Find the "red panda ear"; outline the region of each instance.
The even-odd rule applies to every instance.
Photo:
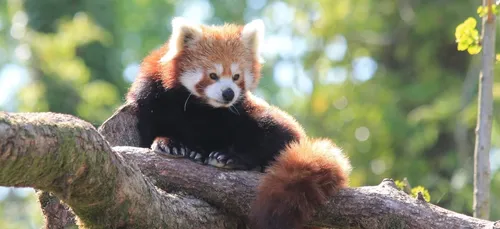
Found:
[[[244,44],[251,49],[254,54],[259,61],[259,62],[263,62],[263,60],[261,56],[260,55],[261,44],[263,40],[265,31],[265,27],[264,22],[260,19],[255,19],[244,26],[241,33],[241,38]]]
[[[195,24],[186,20],[186,19],[179,17],[175,17],[172,21],[172,33],[168,45],[168,50],[166,54],[160,59],[160,62],[163,63],[167,62],[174,58],[177,54],[183,50],[184,48],[194,44],[202,37],[203,33],[200,25]]]

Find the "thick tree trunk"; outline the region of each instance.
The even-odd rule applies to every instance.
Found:
[[[111,147],[107,142],[117,142],[118,136],[133,136],[135,120],[131,106],[124,106],[100,128],[107,141],[88,123],[71,116],[51,113],[0,113],[0,186],[33,187],[51,192],[71,208],[82,224],[90,228],[245,228],[246,216],[249,210],[249,205],[255,196],[255,189],[261,174],[253,171],[228,171],[197,164],[185,159],[169,159],[156,154],[148,149],[126,146]],[[344,189],[324,206],[320,207],[311,225],[326,226],[338,228],[500,228],[492,222],[458,214],[411,197],[396,189],[393,181],[385,180],[378,186]],[[67,212],[61,215],[67,217],[69,212],[63,208],[55,208]],[[112,131],[113,127],[122,128],[122,132]]]

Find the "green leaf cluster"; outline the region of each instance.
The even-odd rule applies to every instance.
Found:
[[[184,15],[193,19],[204,14],[203,23],[220,24],[227,22],[243,23],[255,18],[263,18],[266,24],[266,39],[263,48],[265,61],[260,85],[255,92],[261,97],[291,114],[302,124],[309,135],[331,139],[348,154],[355,169],[351,172],[350,181],[351,186],[377,185],[385,177],[404,177],[426,188],[436,205],[472,216],[472,155],[477,112],[477,73],[479,58],[458,50],[453,37],[458,23],[474,13],[478,3],[471,1],[456,1],[452,4],[439,1],[403,6],[392,0],[322,0],[242,1],[236,8],[231,0],[159,1],[143,0],[121,1],[101,1],[25,0],[21,1],[3,1],[9,6],[0,10],[0,63],[18,63],[12,55],[20,44],[30,47],[32,58],[24,65],[33,74],[30,82],[15,99],[14,107],[16,111],[50,111],[73,114],[99,126],[124,99],[135,71],[144,56],[167,40],[170,34],[172,17]],[[29,38],[20,41],[10,37],[11,22],[17,22],[19,10],[25,10]],[[495,111],[500,107],[500,78],[496,77],[494,84]],[[500,139],[500,116],[494,116],[492,139]],[[500,190],[500,171],[492,170],[492,190]],[[500,204],[492,204],[491,219],[500,218]],[[492,203],[500,203],[500,194],[492,192]],[[493,148],[500,148],[500,142],[492,140]],[[473,45],[481,39],[477,37],[467,44]],[[492,154],[492,169],[496,163]],[[13,8],[14,4],[23,4],[18,8]],[[459,34],[466,34],[464,27]]]
[[[422,186],[418,186],[413,188],[412,187],[411,194],[413,197],[417,197],[418,195],[418,193],[420,193],[422,194],[424,199],[428,202],[430,202],[430,198],[431,198],[428,190]]]
[[[481,51],[481,47],[480,42],[479,33],[476,27],[477,23],[476,18],[470,17],[462,23],[456,27],[455,34],[456,41],[458,44],[457,50],[462,51],[467,50],[470,54],[474,55],[479,53]]]
[[[488,9],[490,8],[483,6],[479,6],[477,10],[478,15],[481,17],[483,17],[487,15],[488,13]],[[498,15],[498,11],[497,6],[498,5],[494,4],[490,7],[492,8],[492,13],[496,15],[497,13]]]
[[[398,189],[410,195],[415,198],[417,198],[417,197],[420,192],[426,202],[430,202],[431,197],[429,192],[425,187],[421,186],[417,186],[413,188],[410,189],[408,182],[406,180],[402,181],[398,180],[395,180],[395,183]]]

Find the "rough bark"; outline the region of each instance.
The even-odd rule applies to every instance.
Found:
[[[49,229],[72,229],[77,228],[76,224],[76,220],[74,215],[69,207],[63,203],[55,196],[51,193],[45,191],[37,190],[36,193],[38,197],[39,201],[41,205],[43,215],[45,216],[45,223],[44,228]]]
[[[108,143],[112,146],[139,146],[139,135],[137,129],[137,119],[135,115],[135,108],[133,104],[125,104],[118,108],[116,112],[99,127],[98,131]]]
[[[29,186],[51,192],[71,207],[82,223],[92,228],[209,228],[244,228],[249,206],[255,195],[254,191],[261,174],[253,171],[228,171],[197,164],[185,159],[174,159],[162,157],[147,149],[127,146],[110,147],[91,125],[71,116],[51,113],[19,114],[0,113],[0,185],[9,186]],[[500,228],[492,222],[455,213],[418,199],[413,198],[396,189],[393,181],[385,180],[378,186],[345,189],[320,208],[310,224],[340,228]],[[112,130],[114,125],[123,125],[122,137],[134,132],[134,116],[130,114],[130,106],[125,106],[100,128],[101,132],[110,143],[115,141],[112,134],[107,135],[105,130]],[[125,125],[132,125],[128,129]]]
[[[483,0],[483,6],[487,8],[489,13],[483,19],[482,28],[482,69],[480,75],[478,105],[478,119],[476,129],[476,140],[474,154],[474,196],[473,200],[474,216],[479,218],[488,219],[490,206],[489,200],[490,184],[490,165],[489,158],[491,143],[491,136],[493,113],[493,81],[495,54],[495,38],[496,18],[492,11],[493,0]]]
[[[418,199],[411,197],[405,193],[398,190],[392,180],[387,179],[377,186],[354,188],[343,190],[338,195],[331,199],[327,205],[320,208],[315,218],[311,223],[313,225],[340,228],[348,227],[361,228],[486,228],[490,222],[455,213]],[[254,191],[260,176],[257,172],[249,171],[227,171],[193,163],[184,159],[171,159],[160,156],[147,149],[132,147],[113,147],[117,152],[121,152],[126,158],[136,161],[144,174],[152,179],[159,188],[170,191],[182,191],[193,194],[218,208],[237,215],[238,217],[245,218],[249,210],[249,205],[255,196]]]
[[[78,217],[81,225],[90,228],[236,228],[236,222],[213,208],[204,202],[192,197],[167,193],[154,186],[141,172],[135,164],[124,159],[122,155],[113,151],[91,124],[71,116],[51,113],[38,113],[10,114],[2,112],[0,116],[0,186],[31,187],[52,193],[69,206]]]

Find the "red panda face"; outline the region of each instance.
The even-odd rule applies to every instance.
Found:
[[[168,43],[168,49],[160,60],[161,64],[174,69],[167,71],[173,74],[176,81],[190,91],[192,95],[199,97],[208,104],[214,107],[231,107],[246,91],[254,89],[257,85],[260,77],[260,67],[259,44],[263,36],[264,26],[262,20],[255,20],[243,26],[228,24],[221,26],[211,26],[192,24],[181,18],[175,18],[172,22],[173,30],[172,35]]]

